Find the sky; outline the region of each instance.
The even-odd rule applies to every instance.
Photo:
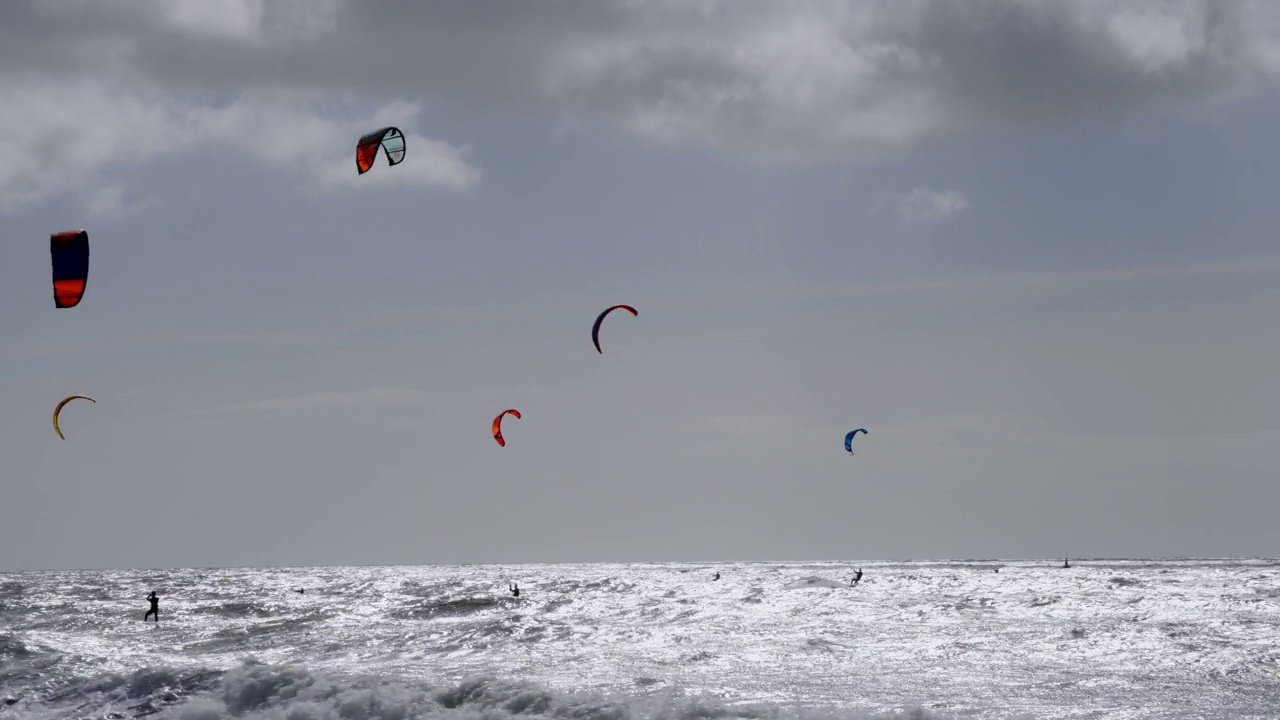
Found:
[[[0,570],[131,567],[971,558],[1280,556],[1280,497],[1280,201],[1280,6],[1267,0],[773,2],[749,0],[518,2],[347,0],[12,0],[0,11]],[[92,252],[87,292],[77,308],[54,309],[48,235],[75,227],[88,230]],[[405,162],[356,174],[355,139],[390,124],[407,135]],[[597,312],[620,302],[639,309],[607,318],[598,355],[589,334]],[[49,423],[54,404],[69,394],[91,395],[63,410],[61,441]],[[504,421],[505,448],[491,438],[490,420],[507,407],[524,415]],[[852,457],[843,434],[861,426]]]

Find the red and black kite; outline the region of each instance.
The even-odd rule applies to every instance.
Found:
[[[52,278],[56,308],[74,308],[80,301],[85,291],[89,266],[89,245],[87,232],[83,229],[62,232],[51,235],[51,248]]]
[[[376,159],[379,147],[384,148],[389,166],[394,166],[403,161],[406,151],[405,138],[399,129],[394,127],[386,127],[363,136],[358,140],[356,157],[358,174],[363,174],[371,169]]]

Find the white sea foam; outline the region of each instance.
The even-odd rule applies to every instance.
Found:
[[[453,715],[500,720],[504,714],[607,720],[703,716],[849,718],[924,708],[925,717],[1280,718],[1280,564],[1264,560],[1078,561],[1068,570],[1053,562],[1002,562],[572,565],[194,570],[0,574],[0,718],[75,718],[153,715],[194,720],[230,717],[355,720]],[[161,594],[161,623],[143,623],[147,591]],[[858,587],[848,587],[855,566],[866,572]],[[511,598],[506,582],[518,581],[523,595]]]

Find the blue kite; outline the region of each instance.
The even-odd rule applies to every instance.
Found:
[[[859,428],[848,433],[845,437],[845,446],[846,450],[849,454],[853,454],[852,441],[855,436],[859,433],[868,434],[868,431],[864,428]]]

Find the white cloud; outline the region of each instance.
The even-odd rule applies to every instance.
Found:
[[[35,14],[66,21],[78,18],[117,19],[134,29],[159,29],[178,32],[191,37],[199,37],[249,46],[277,45],[313,40],[337,28],[344,0],[192,0],[177,3],[166,0],[45,0],[32,6]],[[107,22],[99,31],[107,30],[113,23]]]
[[[125,189],[123,185],[116,183],[99,186],[88,191],[85,197],[85,202],[90,213],[97,216],[118,218],[137,213],[156,205],[158,198],[151,197],[135,202],[129,202],[124,199]]]
[[[917,188],[899,198],[897,206],[900,217],[909,222],[920,222],[937,219],[966,210],[969,206],[968,201],[957,191],[939,191]]]
[[[1202,2],[1183,0],[1179,2],[1167,2],[1156,5],[1139,4],[1128,7],[1121,5],[1109,7],[1094,5],[1090,8],[1091,13],[1099,16],[1099,23],[1118,48],[1138,67],[1149,73],[1161,73],[1176,72],[1184,68],[1205,51],[1209,43],[1207,16]]]
[[[247,93],[228,108],[202,112],[194,126],[208,141],[233,146],[248,157],[283,168],[297,168],[312,182],[324,189],[348,189],[417,186],[461,191],[469,189],[480,180],[480,172],[463,159],[464,150],[411,132],[421,108],[417,105],[398,102],[382,106],[369,116],[357,121],[344,121],[323,117],[315,112],[311,94]],[[371,129],[394,124],[406,132],[406,161],[390,170],[381,156],[374,169],[362,176],[355,169],[355,139]]]
[[[184,30],[242,40],[260,40],[265,7],[264,0],[203,0],[199,2],[166,2],[162,1],[151,4],[169,24]]]
[[[79,193],[93,212],[117,213],[131,209],[121,200],[127,191],[117,178],[118,172],[203,147],[231,149],[250,159],[292,174],[316,189],[366,189],[413,186],[464,191],[479,181],[479,171],[465,160],[462,149],[411,132],[420,107],[406,103],[388,103],[362,118],[337,119],[316,112],[316,93],[251,91],[222,106],[169,96],[159,88],[82,79],[70,82],[48,82],[38,79],[0,79],[0,209],[10,210],[66,192]],[[408,150],[406,162],[392,169],[382,166],[360,177],[354,168],[354,140],[371,128],[393,120],[405,130]]]

